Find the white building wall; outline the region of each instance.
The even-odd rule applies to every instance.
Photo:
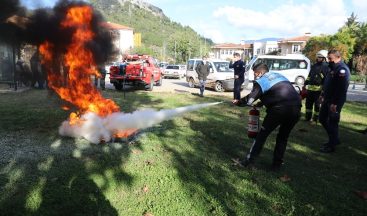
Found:
[[[235,53],[239,53],[241,56],[243,52],[243,50],[231,48],[222,48],[217,51],[218,56],[217,54],[217,58],[219,59],[226,60],[231,59],[233,58],[233,54]]]
[[[133,48],[134,48],[134,39],[133,30],[118,30],[118,37],[115,39],[114,44],[119,51],[120,54],[126,53],[129,50]]]
[[[265,42],[256,41],[258,42],[254,42],[253,48],[253,52],[254,56],[259,55],[263,55],[278,49],[279,46],[277,41],[263,41]]]
[[[267,41],[265,45],[265,52],[266,54],[274,51],[278,50],[278,42],[276,41]]]

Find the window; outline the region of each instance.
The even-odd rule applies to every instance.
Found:
[[[225,54],[228,55],[228,50],[225,50]]]
[[[229,62],[214,62],[214,65],[218,73],[219,72],[233,72],[233,69],[229,68]]]
[[[272,52],[272,48],[268,48],[268,53]]]
[[[265,54],[265,49],[262,49],[262,54]]]
[[[224,54],[224,50],[222,48],[221,53],[222,54]]]
[[[194,68],[196,68],[198,64],[204,62],[201,60],[197,60],[195,63]]]
[[[178,71],[179,67],[178,65],[169,65],[165,68],[168,69],[177,69]]]
[[[307,68],[307,62],[303,60],[284,59],[257,59],[256,63],[254,65],[258,64],[259,63],[265,63],[269,68],[269,70],[276,70],[274,71],[281,70],[300,69],[304,69]]]
[[[260,54],[260,49],[257,49],[256,53],[259,54]]]
[[[188,65],[187,66],[188,70],[193,70],[194,68],[194,60],[190,60],[189,62],[188,60]]]
[[[300,45],[293,45],[292,48],[292,53],[299,53],[300,51]]]

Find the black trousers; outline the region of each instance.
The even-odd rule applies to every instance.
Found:
[[[330,111],[330,106],[331,104],[327,102],[323,102],[321,106],[319,120],[322,125],[326,131],[328,135],[328,145],[333,148],[338,144],[339,140],[339,127],[340,115],[343,105],[344,104],[338,105],[337,106],[337,112],[334,113]]]
[[[273,155],[273,164],[281,164],[283,161],[283,157],[286,149],[287,143],[288,138],[291,131],[299,120],[300,116],[301,106],[284,106],[280,107],[275,107],[268,109],[259,133],[256,138],[247,156],[247,160],[254,160],[260,153],[267,138],[273,130],[275,130],[279,125],[279,131],[276,138],[276,143]]]
[[[242,79],[238,78],[240,79],[235,79],[234,82],[234,99],[239,100],[241,99],[241,94],[240,96],[241,90],[241,85],[243,84],[244,80],[245,79]]]
[[[319,99],[321,92],[319,91],[307,91],[307,95],[305,104],[306,108],[306,115],[305,119],[310,122],[312,115],[314,109],[314,114],[312,119],[315,121],[319,120],[318,119],[320,108],[320,104]]]

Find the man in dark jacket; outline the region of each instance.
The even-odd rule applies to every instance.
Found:
[[[327,58],[328,52],[327,50],[320,50],[316,55],[317,59],[316,60],[316,64],[312,65],[311,70],[304,84],[304,90],[307,85],[306,109],[306,113],[305,120],[309,122],[311,119],[317,123],[319,115],[320,107],[320,103],[319,99],[324,81],[329,69],[327,62]],[[314,114],[312,117],[313,111],[314,107]]]
[[[260,99],[262,104],[266,107],[266,115],[262,124],[260,131],[257,136],[245,159],[240,163],[244,166],[248,166],[254,162],[255,157],[259,155],[267,138],[273,130],[275,130],[279,125],[279,131],[276,138],[276,143],[274,151],[272,167],[275,169],[279,169],[283,163],[283,158],[286,148],[289,135],[291,131],[298,121],[300,117],[301,104],[301,100],[300,96],[287,78],[280,74],[275,72],[269,72],[267,65],[263,63],[259,63],[253,67],[256,79],[255,81],[251,93],[241,99],[240,104],[252,105],[257,99]]]
[[[321,100],[323,101],[321,106],[319,120],[325,129],[327,133],[329,138],[328,142],[321,147],[320,151],[326,153],[330,153],[335,151],[335,146],[340,143],[338,129],[340,118],[340,114],[343,106],[346,100],[347,92],[349,84],[350,75],[350,71],[347,65],[342,61],[340,52],[336,50],[331,50],[328,54],[329,65],[330,71],[327,76],[324,84],[323,91],[321,95]]]
[[[199,63],[195,69],[198,75],[199,82],[200,88],[200,96],[203,97],[203,95],[205,88],[206,81],[210,71],[210,65],[208,61],[206,56],[203,56],[203,61]]]
[[[241,59],[241,57],[239,53],[234,53],[233,56],[233,61],[230,62],[229,67],[234,69],[234,97],[232,103],[237,104],[241,98],[241,94],[240,96],[241,90],[241,86],[244,81],[245,64],[244,63]]]

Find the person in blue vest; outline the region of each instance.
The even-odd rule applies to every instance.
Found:
[[[242,62],[241,57],[239,53],[234,53],[233,56],[233,60],[230,62],[229,67],[234,69],[234,90],[233,88],[234,96],[232,103],[236,105],[241,98],[241,85],[243,84],[244,80],[245,65],[243,61]]]
[[[250,106],[258,99],[260,99],[260,103],[266,107],[266,114],[260,130],[256,138],[245,159],[240,162],[244,167],[254,163],[255,158],[259,155],[267,138],[273,130],[275,130],[279,125],[279,131],[276,138],[276,143],[273,156],[272,169],[277,170],[282,166],[288,138],[291,131],[299,120],[300,119],[301,105],[301,97],[287,78],[280,74],[275,72],[269,72],[268,66],[262,62],[254,66],[255,80],[251,93],[241,99],[239,104],[246,104]]]
[[[326,153],[330,153],[335,151],[335,146],[340,143],[339,136],[339,127],[340,115],[343,106],[346,100],[347,92],[349,84],[350,75],[350,71],[348,67],[342,60],[340,51],[335,50],[331,50],[328,54],[329,65],[330,71],[326,77],[323,89],[320,100],[322,101],[320,112],[319,120],[325,129],[328,135],[328,142],[321,147],[320,151]]]

